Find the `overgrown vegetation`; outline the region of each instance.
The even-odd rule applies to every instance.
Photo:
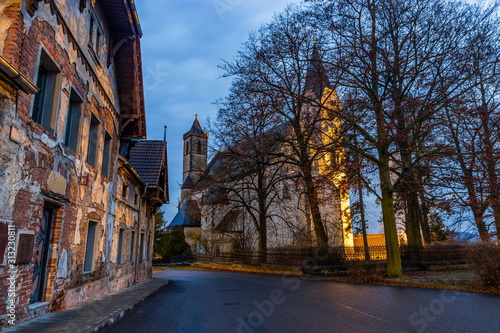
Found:
[[[465,253],[466,260],[470,268],[478,275],[485,286],[500,286],[500,246],[492,243],[477,243],[466,246]]]
[[[191,255],[191,249],[188,243],[186,242],[183,228],[180,226],[175,226],[170,228],[166,228],[163,218],[163,212],[158,212],[155,217],[155,235],[154,252],[156,256],[161,256],[165,260],[169,260],[172,256],[187,255]]]

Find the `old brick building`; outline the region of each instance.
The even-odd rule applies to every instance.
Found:
[[[154,225],[152,217],[157,209],[168,200],[166,176],[166,145],[162,142],[139,141],[134,149],[134,143],[146,137],[146,130],[141,65],[140,39],[142,32],[133,0],[9,0],[0,2],[0,297],[0,320],[7,323],[10,313],[15,313],[17,324],[40,313],[68,307],[144,280],[151,276],[151,262]],[[147,156],[145,165],[131,163],[135,156]],[[11,285],[15,285],[15,296],[10,293]],[[16,310],[6,309],[12,303]],[[134,168],[145,168],[146,172]]]

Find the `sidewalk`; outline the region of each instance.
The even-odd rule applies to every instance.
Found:
[[[31,333],[46,332],[62,332],[81,333],[99,332],[116,321],[152,295],[167,286],[169,281],[166,279],[152,279],[152,280],[130,287],[116,293],[104,296],[98,299],[81,304],[68,310],[52,313],[45,315],[15,326],[1,329],[1,332],[27,332]]]

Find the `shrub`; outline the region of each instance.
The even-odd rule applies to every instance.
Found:
[[[467,246],[465,250],[465,258],[469,266],[480,278],[484,285],[489,286],[500,286],[500,246],[492,243],[475,243]]]
[[[160,232],[156,235],[156,240],[154,244],[154,250],[155,254],[160,255],[164,259],[168,259],[174,256],[191,255],[191,249],[189,245],[185,240],[184,231],[182,227],[177,225],[171,228],[169,228]]]

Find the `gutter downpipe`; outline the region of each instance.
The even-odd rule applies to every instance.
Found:
[[[0,56],[0,68],[19,88],[26,93],[31,94],[36,94],[39,90],[35,85],[18,70],[11,64],[2,56]]]

